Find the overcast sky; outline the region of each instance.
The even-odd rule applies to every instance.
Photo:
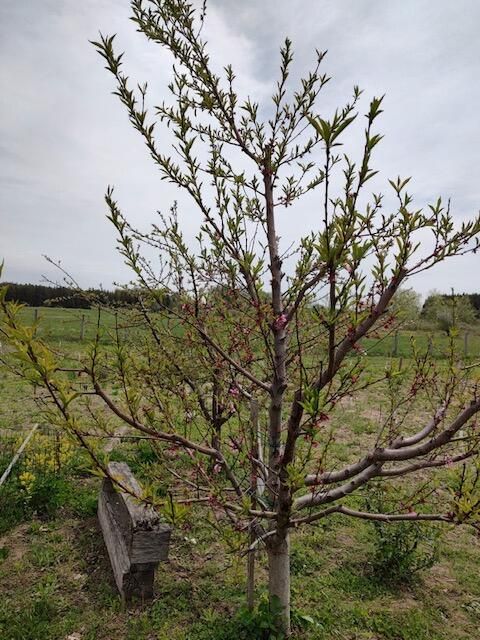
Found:
[[[115,249],[115,234],[105,217],[104,190],[113,183],[123,211],[135,224],[146,225],[157,209],[167,210],[177,193],[162,182],[118,100],[111,93],[114,81],[87,40],[96,38],[99,30],[108,34],[117,33],[117,47],[125,52],[127,73],[140,82],[149,80],[155,104],[165,98],[170,64],[163,51],[136,32],[126,0],[0,0],[0,257],[6,261],[4,280],[40,283],[43,275],[58,277],[41,255],[60,260],[83,286],[111,286],[114,281],[125,281],[130,277]],[[387,178],[413,175],[411,190],[421,206],[441,195],[452,200],[452,208],[458,222],[476,214],[480,206],[480,37],[480,2],[476,0],[322,0],[308,2],[304,0],[211,0],[205,30],[216,65],[232,63],[239,76],[239,90],[262,102],[271,94],[277,75],[279,47],[287,34],[294,42],[296,71],[310,68],[316,48],[329,51],[323,69],[333,77],[320,104],[326,116],[349,98],[354,84],[365,90],[364,109],[369,96],[387,94],[380,128],[385,137],[373,163],[382,171],[380,186],[386,189]],[[410,283],[423,294],[431,290],[478,291],[479,255],[455,259]],[[297,212],[287,209],[281,222],[283,240],[312,227],[318,214],[313,200]],[[197,225],[192,222],[191,236]]]

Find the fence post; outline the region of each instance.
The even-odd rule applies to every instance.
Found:
[[[80,335],[80,341],[83,341],[84,339],[85,325],[85,314],[82,314],[81,318]]]
[[[36,306],[34,309],[34,324],[36,324],[38,320],[38,309]],[[36,332],[37,328],[35,326],[34,332],[34,336],[36,336]]]
[[[398,356],[398,329],[396,332],[395,330],[394,339],[393,356],[396,357]]]
[[[149,599],[153,596],[154,573],[160,561],[167,561],[172,527],[160,522],[159,516],[152,507],[142,504],[141,499],[143,490],[125,462],[110,462],[107,468],[108,476],[103,481],[98,503],[98,517],[117,586],[124,603],[131,600],[134,595],[140,596],[142,600]],[[120,486],[114,485],[113,478]]]
[[[428,340],[427,354],[431,356],[433,355],[433,340],[431,335],[430,337],[429,335]]]

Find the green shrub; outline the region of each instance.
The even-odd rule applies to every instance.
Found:
[[[67,481],[61,474],[45,473],[37,476],[29,491],[26,501],[30,512],[47,519],[54,517],[61,506],[65,504],[69,490],[69,486]]]
[[[96,490],[91,487],[79,484],[78,479],[63,473],[48,472],[36,474],[35,481],[28,485],[28,492],[20,482],[17,473],[11,475],[6,484],[0,488],[0,535],[4,534],[15,526],[29,519],[34,515],[46,520],[55,518],[60,509],[67,509],[72,515],[82,518],[94,515],[96,511],[97,501]]]
[[[236,639],[240,640],[282,640],[283,636],[276,632],[276,623],[277,619],[282,613],[282,607],[280,601],[275,599],[271,603],[266,599],[262,599],[256,609],[250,611],[245,607],[240,610],[235,621],[237,626],[235,634],[232,636],[232,640]]]
[[[12,481],[14,482],[9,481],[0,488],[0,535],[2,535],[18,524],[23,521],[25,514],[25,508],[23,502],[19,498],[19,493],[20,489],[18,482]]]
[[[78,479],[62,473],[47,473],[42,476],[38,476],[28,497],[28,506],[30,513],[34,513],[41,518],[51,519],[56,516],[60,508],[68,509],[74,516],[85,517],[95,514],[97,502],[96,492],[90,487],[79,484]]]
[[[439,540],[440,532],[438,528],[430,524],[421,522],[395,522],[371,521],[373,549],[371,556],[370,566],[375,577],[382,582],[389,585],[407,584],[413,581],[420,571],[430,568],[437,562],[439,555]],[[388,513],[389,506],[384,493],[380,490],[374,490],[367,499],[367,505],[370,511]]]
[[[388,523],[374,522],[374,529],[375,533],[374,538],[375,551],[372,560],[373,574],[383,582],[391,584],[410,583],[418,573],[433,566],[438,558],[438,533],[433,527],[419,523]]]
[[[71,439],[61,434],[36,432],[22,455],[13,468],[6,482],[0,489],[0,535],[35,515],[42,519],[51,519],[56,517],[59,510],[65,508],[77,517],[86,517],[94,514],[96,509],[96,492],[82,480],[86,473],[86,458]],[[0,472],[7,467],[24,437],[23,434],[15,437],[3,438],[1,442],[0,459]]]
[[[230,619],[214,619],[207,626],[203,620],[200,626],[194,625],[190,634],[186,636],[186,640],[284,640],[284,636],[276,632],[275,623],[282,610],[279,602],[270,605],[266,596],[252,612],[245,606],[241,607],[235,616]]]

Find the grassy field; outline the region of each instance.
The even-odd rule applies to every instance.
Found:
[[[241,607],[244,603],[245,559],[231,553],[199,511],[188,526],[176,527],[169,560],[157,571],[156,594],[153,604],[122,609],[95,516],[99,479],[89,473],[89,463],[80,451],[66,447],[61,464],[57,469],[53,447],[58,446],[49,425],[42,425],[42,434],[34,445],[43,454],[42,462],[35,462],[32,452],[17,467],[0,494],[0,640],[261,640],[262,636],[248,631],[250,621]],[[381,578],[375,568],[378,558],[379,534],[371,523],[346,520],[337,515],[323,524],[295,532],[292,543],[293,616],[296,640],[462,640],[479,638],[480,620],[480,540],[465,529],[446,527],[438,540],[432,566],[414,575],[411,580],[399,586]],[[39,409],[30,389],[0,369],[0,474],[8,463],[23,429],[39,417]],[[358,403],[346,403],[340,416],[346,432],[335,444],[337,457],[348,460],[360,451],[360,442],[375,434],[382,402],[377,392],[365,392]],[[96,312],[41,309],[39,332],[54,345],[63,344],[73,351],[82,350],[95,331]],[[127,460],[140,478],[155,459],[148,444],[135,445],[125,441],[112,455]],[[371,356],[369,367],[382,370],[394,346],[393,336],[363,345]],[[45,483],[29,493],[22,481],[22,474],[31,469],[38,474],[44,468]],[[259,557],[257,600],[265,597],[265,558]],[[408,358],[411,338],[406,332],[398,336],[397,355]],[[480,351],[479,337],[469,335],[470,358],[478,358]],[[443,336],[435,336],[434,347],[439,358],[447,345]],[[421,535],[419,548],[426,558],[430,549],[427,535]],[[429,333],[417,333],[415,339],[426,349]],[[116,319],[106,314],[103,324],[113,328]],[[437,539],[438,529],[427,529],[433,541]],[[79,339],[83,314],[85,318],[83,342]],[[33,319],[34,309],[25,309],[24,315]]]
[[[94,309],[80,310],[43,307],[39,308],[25,307],[22,314],[24,320],[32,322],[37,318],[39,323],[39,335],[52,343],[69,344],[73,347],[89,341],[95,336],[98,319],[98,312]],[[386,357],[395,356],[409,358],[412,354],[412,339],[421,352],[429,347],[433,356],[437,358],[443,358],[448,349],[449,341],[446,334],[433,330],[399,330],[397,338],[393,332],[381,337],[365,339],[361,344],[371,357]],[[470,358],[476,358],[480,356],[480,326],[458,330],[459,334],[455,341],[460,352],[465,353]],[[101,320],[101,325],[107,332],[105,338],[108,342],[108,332],[115,328],[116,318],[115,313],[111,311],[102,311]],[[120,311],[117,318],[120,327],[124,327],[125,323]],[[131,331],[135,327],[127,326]]]
[[[58,344],[63,343],[72,345],[86,343],[94,338],[96,332],[98,320],[98,311],[94,309],[69,309],[42,307],[41,308],[25,307],[22,312],[22,319],[27,322],[33,322],[36,318],[38,322],[38,335],[52,343]],[[114,312],[102,311],[100,320],[101,326],[107,330],[114,330],[116,320]]]

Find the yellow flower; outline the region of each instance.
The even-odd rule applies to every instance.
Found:
[[[55,437],[51,435],[36,433],[30,443],[23,462],[23,469],[34,472],[40,471],[49,472],[55,471],[59,465],[63,466],[71,460],[74,454],[75,449],[71,441],[64,436]]]
[[[19,477],[20,484],[21,484],[23,488],[28,492],[26,493],[30,493],[32,489],[36,479],[36,475],[28,471],[24,471],[26,472],[21,473]]]

